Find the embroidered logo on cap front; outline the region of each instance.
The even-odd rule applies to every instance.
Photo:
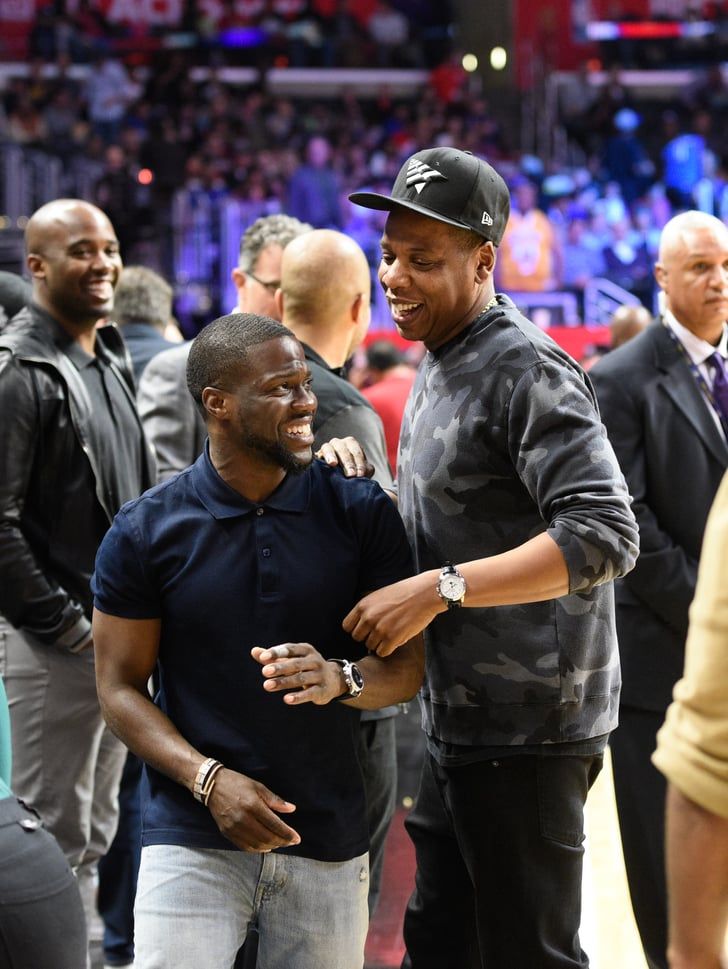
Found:
[[[481,223],[485,225],[492,226],[493,224],[493,219],[487,212],[483,212]]]
[[[418,194],[422,191],[426,184],[434,180],[447,180],[446,176],[440,172],[431,168],[423,162],[415,159],[411,159],[408,165],[406,180],[407,187],[414,186]]]

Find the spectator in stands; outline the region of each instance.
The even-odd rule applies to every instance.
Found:
[[[27,265],[32,278],[33,302],[15,317],[0,336],[0,452],[5,456],[0,465],[0,600],[5,678],[13,729],[13,790],[28,804],[34,807],[76,871],[89,925],[95,909],[95,868],[113,838],[118,815],[117,790],[126,752],[102,721],[95,688],[89,581],[98,545],[119,507],[153,483],[154,470],[134,402],[133,378],[117,328],[96,326],[112,313],[114,291],[121,269],[118,240],[106,215],[86,202],[66,198],[48,203],[32,215],[25,230]]]
[[[325,137],[318,135],[310,139],[305,150],[306,161],[294,171],[288,186],[286,209],[293,216],[318,228],[341,228],[342,216],[339,200],[340,186],[337,176],[330,164],[331,154],[331,146]]]
[[[157,272],[142,266],[126,266],[120,276],[115,295],[113,318],[120,328],[125,343],[129,350],[137,383],[150,360],[159,353],[175,345],[165,338],[164,333],[172,316],[172,288]]]
[[[636,243],[633,237],[631,223],[627,217],[615,221],[612,225],[612,240],[603,252],[606,278],[639,298],[644,305],[648,306],[652,305],[653,279],[652,270],[653,264],[646,246],[638,237]]]
[[[387,453],[390,466],[396,477],[398,447],[403,413],[408,396],[413,384],[416,371],[408,362],[403,352],[390,340],[377,340],[365,349],[366,367],[363,376],[362,393],[378,413],[382,421],[387,445]]]
[[[140,237],[143,225],[139,203],[139,183],[130,170],[123,150],[117,143],[106,146],[104,154],[104,170],[94,187],[94,201],[114,220],[122,254],[125,258],[131,258],[134,247]]]
[[[8,112],[6,126],[9,137],[18,144],[30,147],[40,147],[47,139],[47,129],[42,112],[33,102],[28,94],[25,93],[17,99],[12,109]]]
[[[409,34],[409,23],[406,17],[385,0],[376,0],[374,7],[367,20],[367,28],[374,45],[376,61],[377,65],[384,68],[393,67],[412,67],[408,50]]]
[[[603,155],[605,174],[608,179],[617,183],[620,187],[622,197],[627,206],[631,206],[636,199],[641,196],[654,176],[654,166],[649,158],[645,147],[637,133],[642,118],[632,109],[625,107],[618,110],[613,119],[614,133],[607,139]]]
[[[562,250],[562,287],[577,294],[581,310],[583,313],[583,296],[584,288],[590,280],[604,276],[606,267],[602,251],[585,243],[585,235],[589,227],[589,216],[587,211],[581,207],[571,206],[567,213],[566,238]]]
[[[500,246],[496,272],[498,287],[512,293],[552,291],[558,288],[562,271],[561,254],[556,234],[545,214],[536,206],[538,193],[536,186],[524,176],[519,176],[511,183],[513,204],[508,223]]]
[[[613,350],[626,343],[647,328],[652,321],[652,315],[645,306],[623,305],[616,309],[610,320],[609,326],[610,332],[610,349]]]
[[[102,138],[107,145],[113,143],[118,134],[122,120],[128,107],[141,91],[132,81],[124,65],[117,59],[110,56],[107,51],[101,49],[96,53],[88,79],[86,90],[89,120],[94,129]]]
[[[693,189],[704,175],[704,155],[706,148],[704,137],[694,132],[685,132],[676,111],[668,110],[662,116],[664,143],[661,153],[663,171],[662,176],[669,199],[676,210],[690,209],[694,206]]]

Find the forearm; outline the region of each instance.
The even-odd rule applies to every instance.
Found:
[[[696,804],[670,784],[667,801],[667,845],[666,854],[669,906],[669,940],[668,955],[671,969],[720,969],[728,914],[728,819],[715,815]]]
[[[563,596],[569,592],[569,576],[565,560],[559,548],[547,533],[543,533],[508,552],[482,559],[459,564],[458,568],[465,578],[467,585],[467,592],[464,605],[468,607],[486,607],[542,601]]]
[[[486,607],[542,601],[568,594],[569,578],[565,560],[559,548],[547,533],[542,534],[505,553],[465,563],[455,562],[466,580],[467,588],[462,608]],[[387,656],[427,627],[434,618],[449,608],[436,592],[440,569],[433,569],[378,590],[363,598],[344,619],[343,628],[358,641],[365,643],[368,649],[380,656]]]
[[[385,660],[373,653],[357,662],[364,678],[364,689],[358,698],[346,701],[347,705],[366,710],[375,710],[389,705],[408,701],[414,697],[422,684],[424,672],[424,649],[421,634],[407,643]]]
[[[210,752],[199,752],[184,739],[172,722],[152,701],[145,690],[125,684],[114,687],[99,688],[99,696],[103,715],[112,732],[135,754],[153,768],[191,791],[198,769]]]

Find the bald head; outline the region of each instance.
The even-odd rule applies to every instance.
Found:
[[[370,271],[364,252],[354,240],[335,230],[319,229],[301,235],[289,243],[283,254],[279,299],[284,324],[290,327],[299,339],[313,348],[333,367],[341,366],[361,342],[369,324],[371,281]]]
[[[676,216],[665,225],[661,237],[658,261],[655,267],[655,277],[664,295],[665,307],[677,321],[699,337],[714,345],[720,340],[728,313],[728,228],[716,217],[697,211],[689,211]]]
[[[29,219],[25,232],[26,253],[41,252],[61,233],[67,232],[69,227],[84,221],[90,221],[100,225],[115,239],[115,233],[107,216],[94,205],[78,199],[56,199],[42,206]]]
[[[695,233],[709,233],[719,236],[724,235],[728,236],[728,229],[720,219],[700,211],[692,210],[680,213],[668,221],[664,227],[661,235],[658,256],[658,262],[663,263],[678,256],[691,246]]]
[[[643,306],[635,306],[623,305],[616,310],[610,321],[610,343],[611,349],[617,348],[637,335],[651,323],[652,317],[648,310]]]
[[[114,291],[122,266],[118,240],[108,217],[95,206],[77,199],[58,199],[43,206],[30,217],[25,233],[28,268],[32,277],[34,300],[70,332],[91,331],[98,321],[112,313]]]

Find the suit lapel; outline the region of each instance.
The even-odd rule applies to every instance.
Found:
[[[694,374],[664,328],[661,327],[655,331],[657,366],[664,376],[657,382],[677,408],[684,414],[706,446],[724,467],[728,467],[728,445],[719,430],[710,412]]]

